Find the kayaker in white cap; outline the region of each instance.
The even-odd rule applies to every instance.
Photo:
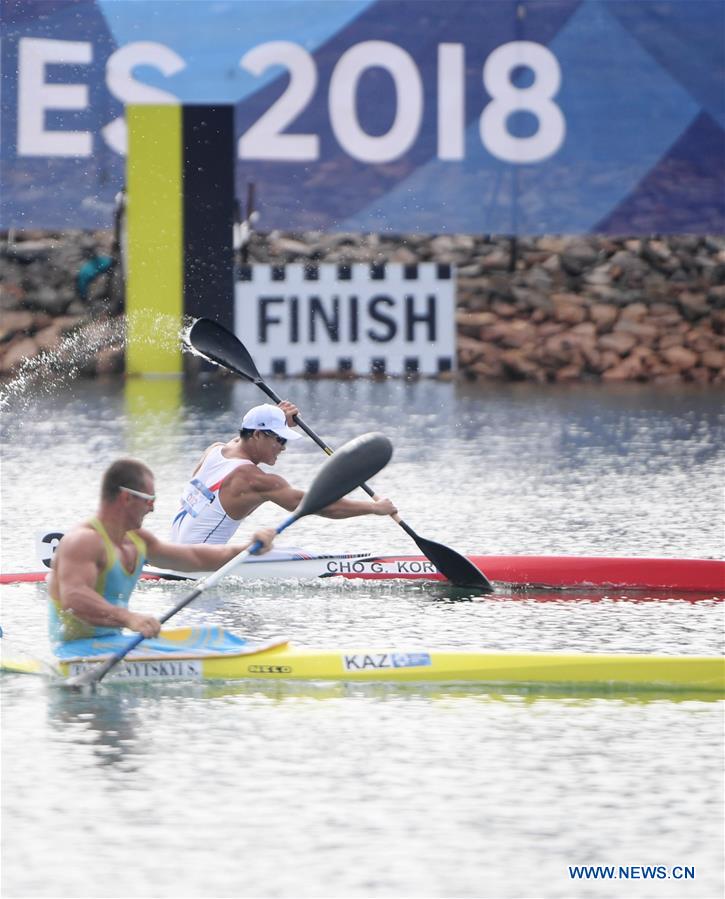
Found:
[[[225,544],[233,536],[242,521],[267,500],[290,512],[298,506],[304,492],[292,486],[281,476],[263,471],[258,465],[274,466],[289,440],[297,440],[301,436],[292,428],[298,408],[287,400],[278,405],[264,404],[253,407],[243,417],[239,434],[226,443],[214,443],[206,450],[182,492],[179,510],[172,523],[171,540],[178,543],[198,544],[202,543]],[[341,499],[317,513],[327,518],[340,519],[372,514],[379,515],[394,515],[397,510],[389,499],[374,501]]]

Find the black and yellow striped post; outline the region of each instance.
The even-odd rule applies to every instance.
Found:
[[[127,163],[127,205],[126,312],[127,318],[126,371],[128,375],[173,376],[182,374],[180,334],[185,317],[207,316],[232,328],[234,288],[233,232],[234,216],[234,131],[232,106],[131,105],[127,107],[128,148]]]

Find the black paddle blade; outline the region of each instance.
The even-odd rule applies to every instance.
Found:
[[[476,588],[479,592],[487,594],[495,592],[493,586],[483,573],[468,559],[447,546],[428,540],[415,534],[413,538],[423,553],[453,585],[469,588]]]
[[[204,318],[200,318],[193,323],[188,335],[188,342],[196,351],[211,361],[228,368],[248,380],[256,383],[261,381],[261,377],[251,356],[237,337],[225,328],[212,320]]]
[[[374,432],[362,435],[346,443],[323,463],[294,513],[295,518],[315,513],[348,494],[382,469],[390,460],[393,450],[390,440],[381,433]]]
[[[204,357],[236,373],[245,379],[254,383],[276,403],[280,403],[280,397],[264,382],[247,350],[238,338],[224,327],[209,319],[202,318],[197,320],[191,328],[188,337],[189,344]],[[401,518],[393,518],[412,538],[423,553],[452,584],[459,586],[476,588],[485,593],[493,592],[493,588],[486,576],[467,559],[446,546],[420,538]],[[317,509],[306,509],[296,516],[311,514],[343,496],[359,485],[370,495],[375,493],[367,484],[360,484],[371,475],[365,473],[347,489],[317,505]],[[329,455],[332,451],[318,435],[297,416],[296,421],[303,430]],[[389,455],[377,468],[371,470],[372,475],[385,465],[390,457]],[[386,440],[382,435],[367,435],[357,439],[364,440],[368,437],[377,436]],[[333,458],[340,456],[338,450]]]

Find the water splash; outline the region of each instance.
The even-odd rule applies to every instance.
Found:
[[[121,349],[125,341],[125,326],[122,319],[110,319],[91,322],[63,336],[56,347],[25,359],[10,381],[0,391],[0,411],[4,411],[16,402],[22,402],[29,395],[49,395],[59,385],[77,377],[101,349]]]
[[[134,343],[150,346],[167,351],[182,350],[187,353],[190,349],[187,344],[186,336],[195,319],[190,316],[184,316],[180,324],[178,317],[167,314],[161,314],[152,309],[143,309],[135,311],[121,319],[124,323],[124,334],[132,333]]]
[[[101,350],[120,351],[125,348],[128,330],[133,332],[135,341],[145,345],[171,350],[175,348],[188,352],[184,337],[193,322],[192,317],[185,317],[180,327],[178,318],[148,310],[139,310],[131,315],[91,321],[64,335],[53,349],[41,351],[38,355],[25,359],[18,370],[0,390],[0,414],[16,406],[20,409],[30,396],[49,396],[60,386],[89,371],[96,356]]]

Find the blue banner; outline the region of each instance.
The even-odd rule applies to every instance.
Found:
[[[243,200],[248,182],[256,184],[261,229],[443,233],[721,233],[725,231],[725,4],[718,0],[400,0],[143,0],[2,0],[2,155],[0,228],[111,228],[115,196],[124,184],[126,136],[123,112],[127,103],[229,103],[235,105],[236,192]]]

